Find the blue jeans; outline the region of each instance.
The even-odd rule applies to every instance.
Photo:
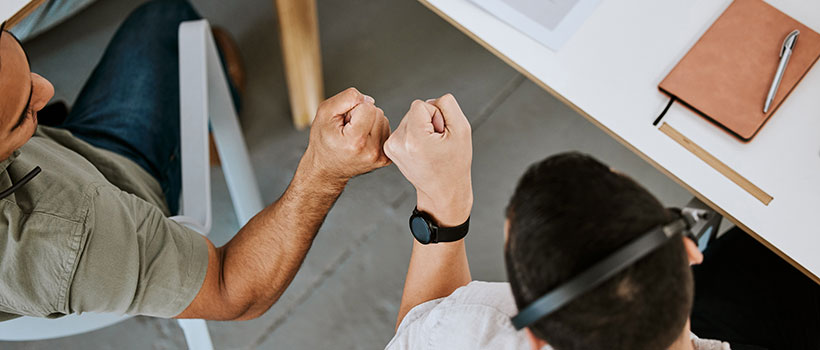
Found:
[[[138,164],[155,178],[160,184],[171,213],[176,214],[179,208],[179,199],[181,191],[179,70],[178,51],[178,28],[181,22],[201,18],[189,3],[183,0],[155,0],[147,3],[134,10],[120,27],[108,46],[103,56],[86,83],[61,128],[67,129],[75,136],[96,147],[112,151],[124,156]],[[231,85],[234,100],[238,106],[238,95]]]

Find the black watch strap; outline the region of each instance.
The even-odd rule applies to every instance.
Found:
[[[440,227],[432,218],[429,214],[422,212],[415,208],[413,212],[414,215],[422,215],[427,220],[429,225],[434,231],[431,243],[448,242],[454,242],[463,239],[467,234],[469,230],[470,217],[463,223],[454,227]]]

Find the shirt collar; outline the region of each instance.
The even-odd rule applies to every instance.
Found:
[[[7,169],[10,164],[19,156],[20,152],[19,150],[15,150],[7,159],[0,161],[0,174],[4,173]]]

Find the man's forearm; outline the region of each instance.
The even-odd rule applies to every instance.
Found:
[[[416,241],[414,242],[396,325],[396,329],[406,314],[414,307],[424,302],[447,296],[460,287],[469,283],[471,279],[464,239],[454,242],[423,245]],[[469,190],[459,191],[465,198],[453,198],[449,204],[437,209],[423,196],[418,196],[418,209],[433,215],[440,225],[451,227],[462,224],[469,217],[473,202],[471,185],[467,184]]]
[[[429,214],[439,227],[455,227],[464,223],[470,215],[473,202],[471,175],[472,152],[471,125],[451,93],[438,98],[425,101],[415,100],[396,130],[384,144],[384,151],[416,189],[418,210]],[[397,327],[412,308],[424,302],[449,295],[458,288],[469,283],[471,279],[463,240],[458,242],[432,244],[426,246],[415,242],[412,253],[397,321]]]
[[[283,293],[296,274],[312,242],[326,215],[350,178],[389,165],[390,161],[384,153],[382,147],[390,132],[389,122],[381,109],[375,107],[373,98],[362,94],[354,88],[350,88],[322,102],[311,125],[309,145],[302,158],[292,181],[280,199],[251,219],[229,243],[217,250],[208,239],[208,269],[202,286],[190,305],[176,317],[230,320],[255,318],[264,313]]]
[[[407,313],[414,307],[424,302],[447,296],[460,287],[469,284],[471,278],[464,240],[460,240],[456,242],[423,245],[415,241],[412,252],[396,324],[396,329]]]
[[[306,255],[318,230],[331,207],[342,191],[346,183],[325,177],[313,169],[309,162],[303,161],[297,170],[291,183],[280,199],[251,219],[229,243],[218,249],[222,259],[222,276],[223,290],[231,299],[254,300],[245,314],[254,316],[264,312],[280,297],[294,277]]]
[[[250,220],[229,243],[217,250],[221,262],[220,287],[227,300],[253,301],[247,305],[247,309],[239,318],[252,318],[265,312],[282,294],[294,277],[305,257],[319,228],[331,207],[344,188],[345,182],[328,178],[314,171],[308,162],[302,161],[289,186],[280,199]]]

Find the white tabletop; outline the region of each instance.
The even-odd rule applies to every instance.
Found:
[[[26,5],[30,0],[5,0],[0,3],[0,21],[4,20],[9,18]]]
[[[732,1],[724,0],[657,1],[635,0],[603,0],[582,26],[559,51],[552,51],[466,0],[421,0],[426,5],[551,92],[574,107],[614,137],[706,201],[820,283],[820,227],[816,224],[820,209],[820,67],[814,67],[751,142],[742,143],[676,102],[662,120],[774,198],[766,205],[651,124],[670,100],[656,88],[661,81]],[[820,2],[800,0],[769,0],[772,5],[816,31],[820,31]]]
[[[0,3],[0,22],[10,19],[19,11],[31,3],[38,6],[41,1],[25,0],[2,0]]]

